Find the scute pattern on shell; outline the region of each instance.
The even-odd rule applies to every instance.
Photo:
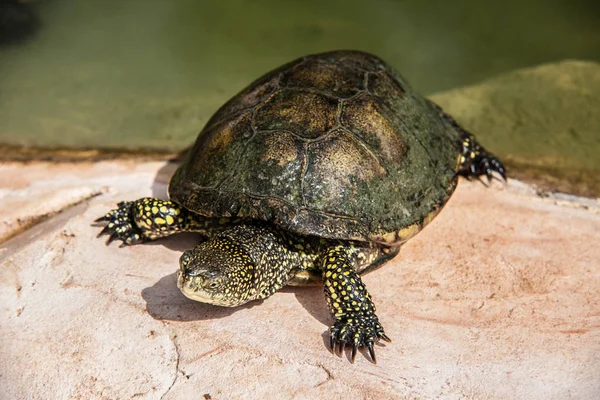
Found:
[[[263,76],[233,98],[214,115],[200,134],[187,159],[175,174],[170,186],[171,199],[202,215],[218,217],[241,216],[269,221],[293,232],[331,238],[374,241],[391,244],[406,240],[417,232],[446,202],[456,185],[457,159],[461,150],[459,133],[440,114],[439,108],[412,90],[405,80],[382,60],[370,54],[353,51],[339,51],[302,57]]]

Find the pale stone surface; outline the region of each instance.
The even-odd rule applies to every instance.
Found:
[[[121,200],[156,195],[163,196],[173,165],[104,163],[76,166],[43,164],[0,166],[1,188],[10,199],[11,219],[21,210],[49,211],[38,196],[103,193],[17,235],[3,244],[0,256],[0,385],[3,398],[113,398],[184,399],[210,394],[213,399],[250,398],[344,398],[348,399],[443,398],[593,399],[600,393],[600,202],[566,196],[539,197],[532,188],[513,180],[507,187],[497,183],[488,189],[477,183],[462,181],[444,211],[422,232],[404,246],[396,260],[363,277],[377,304],[379,317],[393,342],[377,348],[378,364],[374,366],[361,354],[353,366],[345,354],[341,359],[326,351],[326,330],[331,322],[321,288],[289,288],[260,303],[231,310],[196,303],[181,296],[175,284],[175,273],[180,253],[198,239],[192,233],[154,243],[121,249],[95,238],[100,229],[91,223]]]

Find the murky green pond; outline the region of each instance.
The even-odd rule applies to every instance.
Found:
[[[568,59],[600,61],[600,1],[511,0],[500,2],[473,0],[435,1],[347,0],[343,1],[309,0],[294,2],[228,0],[223,1],[181,0],[38,0],[27,2],[39,20],[38,30],[27,40],[0,46],[0,144],[48,147],[179,150],[188,145],[217,107],[260,74],[300,55],[341,48],[353,48],[375,53],[394,65],[421,92],[429,94],[475,83],[515,69]],[[502,143],[498,142],[496,152],[503,155]],[[485,143],[485,131],[479,134]]]

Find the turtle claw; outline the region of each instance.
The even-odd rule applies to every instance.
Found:
[[[506,170],[503,164],[492,154],[487,152],[476,140],[470,133],[464,131],[465,135],[462,140],[461,164],[457,174],[469,179],[476,178],[481,182],[485,184],[481,177],[486,176],[489,185],[494,177],[495,179],[495,173],[501,176],[504,181],[506,181]]]
[[[487,178],[487,182],[483,180],[481,176],[478,176],[477,179],[480,183],[486,187],[489,187],[491,182],[491,179],[488,175]]]
[[[496,157],[482,150],[473,158],[470,157],[466,159],[457,174],[462,176],[470,180],[473,178],[477,179],[486,186],[491,183],[492,179],[497,179],[496,174],[500,175],[501,179],[507,182],[505,167]],[[487,185],[482,179],[483,176],[487,179]]]
[[[118,236],[118,233],[113,231],[107,240],[106,244],[108,245],[114,241]]]
[[[506,172],[505,168],[501,162],[497,159],[494,156],[490,161],[493,170],[497,172],[502,178],[505,182],[507,181]]]
[[[376,357],[373,346],[373,343],[369,343],[368,346],[368,350],[371,358],[374,364],[377,364]]]
[[[335,337],[333,333],[331,334],[330,335],[330,349],[334,355],[335,353]]]
[[[110,235],[106,242],[106,246],[118,239],[122,241],[121,247],[142,242],[143,242],[143,237],[132,218],[130,212],[133,202],[120,202],[117,209],[113,209],[103,216],[97,219],[96,222],[104,222],[108,221],[108,223],[97,236],[98,237],[108,234]]]
[[[97,222],[111,221],[117,214],[121,213],[121,210],[119,209],[113,209],[103,216],[95,220],[94,222],[99,223]]]
[[[346,341],[343,340],[339,342],[338,351],[337,355],[340,357],[343,355],[345,349]]]
[[[354,363],[359,347],[367,347],[372,362],[376,364],[376,358],[373,343],[380,339],[390,343],[391,340],[384,332],[376,316],[373,314],[368,316],[361,316],[357,318],[340,319],[330,328],[330,344],[332,353],[341,357],[345,349],[347,344],[352,343],[351,357],[350,362]]]
[[[102,235],[107,234],[111,231],[110,230],[108,226],[109,225],[105,226],[102,230],[97,236],[97,238],[101,237]],[[97,219],[96,222],[99,222]]]
[[[386,342],[391,343],[392,341],[389,337],[382,332],[379,336],[380,338]]]

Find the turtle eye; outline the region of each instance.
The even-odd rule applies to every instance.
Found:
[[[209,286],[209,288],[213,289],[217,288],[218,284],[217,282],[211,282]]]

